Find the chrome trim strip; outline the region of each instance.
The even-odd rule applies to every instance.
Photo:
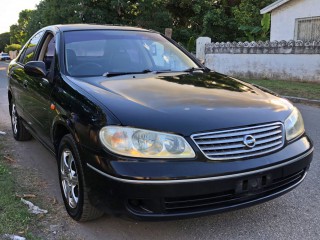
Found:
[[[239,137],[237,138],[233,138],[225,140],[220,140],[202,141],[197,144],[199,145],[215,144],[228,143],[232,143],[243,142],[243,137]],[[276,135],[282,132],[283,131],[279,130],[271,133],[255,135],[255,139],[258,139],[271,136]]]
[[[208,159],[214,161],[225,161],[239,159],[245,159],[249,157],[258,156],[268,153],[276,151],[280,149],[284,146],[285,142],[285,130],[283,122],[275,122],[268,124],[258,125],[250,127],[239,128],[213,132],[200,133],[191,135],[191,139],[198,148],[203,155]],[[235,154],[240,154],[237,156],[221,156],[224,155],[233,155],[231,148],[229,154],[225,154],[217,152],[216,154],[204,153],[209,150],[203,150],[199,144],[197,140],[202,139],[207,139],[208,137],[221,136],[226,136],[226,133],[233,132],[228,134],[228,135],[232,134],[232,136],[238,136],[234,134],[245,133],[252,133],[255,129],[257,133],[267,131],[266,129],[272,128],[271,130],[281,128],[282,143],[279,145],[274,145],[273,148],[262,152],[255,152],[254,150],[260,151],[256,148],[258,147],[252,149],[251,151],[242,150]],[[273,132],[268,136],[272,136],[277,130]],[[260,150],[264,150],[260,146]],[[257,134],[260,135],[262,134]],[[268,148],[263,148],[266,149]]]
[[[197,144],[201,145],[214,144],[231,143],[243,142],[243,137],[237,137],[239,138],[235,138],[224,140],[220,140],[206,141],[202,141]]]
[[[280,141],[266,145],[260,146],[257,144],[258,147],[255,147],[249,150],[246,150],[245,153],[249,153],[249,154],[244,154],[243,156],[249,155],[251,154],[250,153],[254,153],[253,157],[254,156],[259,155],[262,153],[257,154],[254,152],[261,150],[267,149],[276,146],[281,145],[283,143]],[[227,155],[238,154],[244,153],[244,151],[242,150],[238,150],[234,151],[233,149],[229,148],[231,150],[227,152],[206,153],[205,152],[206,156],[219,156],[223,154],[223,155]],[[204,149],[204,151],[208,151],[208,149]],[[225,157],[225,159],[228,159],[228,157]],[[273,151],[276,149],[272,149]],[[218,148],[217,148],[218,150],[220,149]],[[240,157],[242,158],[244,157]]]
[[[87,164],[88,167],[102,175],[116,181],[127,183],[140,184],[168,184],[185,183],[198,182],[216,180],[221,180],[231,178],[241,177],[244,176],[263,172],[271,170],[277,168],[285,166],[300,160],[308,155],[313,152],[314,148],[313,146],[311,149],[302,155],[296,158],[291,160],[284,163],[261,169],[242,173],[220,176],[203,178],[191,179],[169,180],[136,180],[126,179],[115,177],[106,173],[105,173],[94,167],[88,163]]]
[[[277,136],[272,138],[269,138],[265,140],[258,140],[256,141],[256,145],[260,145],[266,143],[273,142],[279,139],[282,139],[282,134],[281,136]],[[256,136],[255,139],[257,139]]]
[[[193,134],[194,138],[205,138],[210,137],[210,138],[218,136],[218,137],[222,137],[227,136],[223,134],[225,133],[232,132],[236,133],[236,135],[242,134],[243,135],[249,134],[262,132],[265,131],[270,131],[279,127],[275,125],[283,125],[282,122],[273,122],[275,123],[268,124],[258,125],[250,127],[237,128],[225,130],[221,130],[210,132],[208,132]],[[248,132],[247,130],[251,130],[252,129],[257,130],[259,131],[251,132],[253,131]],[[210,134],[214,135],[215,136],[211,136]],[[265,128],[263,127],[268,127],[270,128]],[[230,136],[228,135],[227,135],[228,137]],[[208,136],[205,135],[210,135]]]
[[[194,138],[200,139],[215,138],[228,137],[232,137],[242,135],[246,135],[250,134],[250,135],[258,133],[270,131],[278,128],[278,126],[272,126],[274,127],[263,128],[259,127],[252,129],[254,130],[249,130],[248,128],[244,128],[244,130],[242,131],[235,129],[234,131],[230,130],[224,132],[226,133],[218,132],[217,131],[218,135],[214,132],[209,132],[208,135],[206,135],[196,136],[199,134],[193,134]]]
[[[255,135],[256,140],[257,139],[271,136],[276,135],[282,132],[281,130],[277,130],[279,131],[274,131],[271,133],[263,134],[259,134]]]
[[[231,151],[238,148],[242,148],[246,146],[243,144],[243,140],[241,144],[232,144],[225,146],[219,147],[215,147],[214,150],[224,150],[226,149]],[[204,151],[208,151],[213,150],[212,147],[202,147],[203,152]],[[218,154],[221,155],[221,152]]]

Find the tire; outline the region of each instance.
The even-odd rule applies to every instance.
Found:
[[[89,190],[84,177],[84,172],[79,152],[76,144],[71,134],[66,134],[62,139],[59,146],[58,155],[58,159],[59,179],[61,191],[65,207],[68,213],[74,220],[83,222],[93,220],[98,218],[102,216],[103,212],[94,207],[89,201],[88,194]]]
[[[31,139],[32,137],[32,136],[23,124],[21,117],[19,116],[17,112],[16,105],[14,104],[13,103],[10,107],[11,122],[13,135],[16,140],[19,141],[27,141]]]

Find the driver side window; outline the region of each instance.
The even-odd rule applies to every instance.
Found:
[[[43,31],[40,32],[34,36],[24,48],[23,52],[20,55],[18,62],[23,63],[21,64],[25,64],[28,62],[33,60],[36,50],[37,46],[43,35]]]
[[[38,60],[44,62],[46,67],[46,70],[49,72],[51,68],[51,64],[52,66],[55,50],[55,38],[52,34],[48,34],[44,42],[41,50],[39,56]]]

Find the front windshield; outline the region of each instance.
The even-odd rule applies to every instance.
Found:
[[[198,68],[197,64],[179,49],[159,34],[155,33],[135,31],[94,30],[88,31],[75,31],[65,32],[65,51],[66,69],[69,75],[74,76],[100,76],[107,73],[122,73],[131,72],[135,73],[153,71],[183,71],[192,68]]]

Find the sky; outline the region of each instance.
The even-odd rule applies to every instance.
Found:
[[[25,9],[35,9],[36,4],[37,4],[42,0],[0,0],[0,34],[4,32],[9,32],[10,30],[10,26],[13,24],[17,23],[19,16],[19,12]]]

